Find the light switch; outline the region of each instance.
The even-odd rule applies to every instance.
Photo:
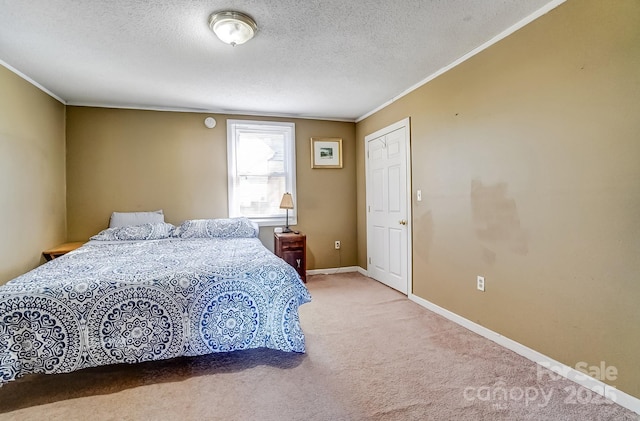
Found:
[[[417,190],[417,201],[421,201],[422,199],[422,195],[421,190]]]

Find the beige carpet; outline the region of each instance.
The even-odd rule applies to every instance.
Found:
[[[301,320],[307,339],[307,353],[302,355],[266,350],[255,350],[126,366],[103,367],[67,374],[49,376],[39,375],[29,376],[0,388],[0,420],[326,420],[639,420],[637,415],[565,380],[557,380],[541,374],[535,364],[421,307],[395,291],[358,274],[310,276],[308,285],[314,301],[301,307]]]

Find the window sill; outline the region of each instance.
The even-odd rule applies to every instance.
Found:
[[[286,226],[286,218],[268,218],[270,219],[262,218],[248,218],[252,221],[256,223],[261,227],[267,227]],[[297,225],[297,218],[289,217],[289,226],[293,226]]]

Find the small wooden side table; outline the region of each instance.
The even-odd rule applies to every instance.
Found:
[[[302,234],[290,233],[274,233],[274,254],[280,257],[292,266],[298,273],[303,281],[306,282],[306,236]]]
[[[55,258],[59,257],[65,254],[78,248],[84,244],[84,242],[68,242],[70,243],[65,243],[49,249],[44,251],[42,253],[46,261],[50,261]]]

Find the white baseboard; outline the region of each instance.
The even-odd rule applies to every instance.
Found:
[[[538,364],[551,370],[555,373],[589,389],[594,392],[612,400],[623,407],[640,415],[640,399],[619,390],[599,380],[585,374],[571,367],[550,358],[543,354],[480,325],[411,293],[407,297],[420,305],[500,345]]]
[[[340,273],[359,272],[361,268],[357,266],[348,266],[350,267],[329,268],[319,269],[307,270],[305,274],[310,275],[324,274],[324,275]]]

